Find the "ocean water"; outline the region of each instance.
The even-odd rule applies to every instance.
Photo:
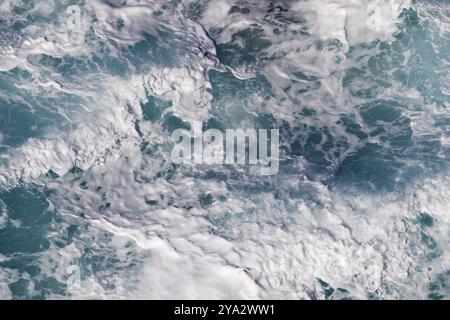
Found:
[[[450,1],[364,0],[141,0],[0,0],[0,299],[166,299],[450,299]],[[245,165],[175,165],[171,160],[170,132],[178,128],[188,128],[192,121],[202,121],[205,128],[233,128],[280,129],[280,165],[278,174],[267,176],[250,175]]]

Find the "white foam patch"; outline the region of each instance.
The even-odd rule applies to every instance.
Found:
[[[183,68],[166,68],[162,70],[153,69],[150,76],[146,77],[146,83],[150,90],[157,95],[172,102],[172,107],[165,112],[172,111],[186,120],[191,121],[205,121],[209,118],[209,114],[212,104],[212,96],[207,89],[211,89],[211,85],[207,79],[205,74],[206,70],[200,67],[200,70]]]
[[[34,179],[51,169],[61,175],[66,173],[72,166],[77,166],[85,170],[93,166],[98,165],[106,161],[107,156],[117,157],[121,156],[120,150],[137,141],[138,135],[134,127],[135,112],[140,112],[139,108],[135,110],[127,108],[127,104],[131,106],[139,106],[139,102],[145,98],[145,94],[142,77],[137,77],[126,81],[117,78],[110,81],[110,85],[102,93],[96,92],[97,100],[96,105],[91,108],[90,112],[79,115],[75,130],[67,133],[57,132],[53,134],[49,133],[47,139],[30,139],[25,144],[14,150],[13,154],[3,154],[2,171],[0,175],[0,183],[4,185],[16,184],[19,179]]]
[[[12,298],[12,294],[9,288],[8,284],[11,280],[10,276],[3,269],[0,269],[0,300],[11,300]]]
[[[0,230],[1,230],[7,227],[8,221],[8,211],[6,206],[2,200],[0,198]]]
[[[11,47],[9,51],[0,55],[0,71],[6,71],[18,67],[25,69],[30,68],[28,64],[27,59],[30,55],[43,54],[59,57],[65,55],[80,55],[86,52],[86,47],[84,42],[86,35],[90,28],[93,22],[92,17],[83,7],[79,6],[79,17],[76,29],[72,30],[69,25],[70,21],[69,19],[70,15],[63,12],[52,17],[46,17],[50,19],[50,23],[44,20],[40,22],[38,20],[21,30],[21,39],[18,46]],[[32,11],[26,11],[32,15],[46,16],[55,11],[56,4],[49,0],[39,1]],[[6,1],[1,8],[0,12],[7,19],[12,19],[12,16],[8,14],[11,10],[11,4]]]
[[[144,268],[140,277],[142,281],[136,295],[143,298],[164,299],[200,299],[208,297],[208,299],[257,299],[259,288],[245,272],[242,268],[225,264],[219,250],[223,251],[227,246],[230,250],[231,245],[221,238],[203,233],[196,236],[208,251],[195,245],[190,244],[192,238],[184,239],[180,238],[174,239],[176,249],[169,244],[167,240],[159,240],[160,244],[150,251],[152,258],[145,262]],[[183,265],[183,272],[180,272],[179,265]],[[180,253],[179,248],[184,248]]]
[[[9,300],[13,298],[13,296],[8,284],[12,283],[16,281],[20,278],[19,276],[19,272],[6,268],[0,268],[0,300]],[[7,257],[0,254],[0,262],[4,262],[8,259]]]
[[[117,42],[121,45],[131,45],[143,39],[143,31],[151,33],[155,32],[154,27],[156,23],[153,17],[153,13],[160,8],[162,4],[157,1],[127,1],[127,5],[115,7],[110,5],[105,1],[97,0],[95,1],[90,1],[87,5],[88,10],[97,17],[97,21],[95,25],[96,34],[105,39],[111,39]],[[118,28],[119,23],[124,27]]]
[[[397,29],[396,22],[402,10],[410,5],[410,1],[396,0],[375,0],[359,1],[355,0],[337,1],[332,0],[330,1],[311,1],[297,2],[292,9],[307,13],[307,14],[314,17],[312,22],[311,29],[321,39],[330,40],[337,39],[348,46],[360,43],[368,43],[377,39],[384,40],[389,40]]]
[[[74,183],[53,185],[59,191],[53,194],[52,202],[60,212],[69,214],[88,213],[92,218],[90,224],[100,230],[105,230],[119,237],[131,240],[147,254],[138,273],[117,274],[117,284],[122,278],[135,279],[139,284],[130,291],[123,287],[101,293],[105,297],[112,295],[146,298],[290,298],[325,298],[323,290],[317,279],[327,282],[334,288],[344,288],[351,297],[365,299],[371,293],[383,298],[426,298],[428,281],[448,267],[447,236],[450,229],[450,222],[446,214],[446,204],[450,198],[450,190],[446,184],[446,176],[429,178],[416,184],[402,194],[366,195],[354,193],[343,194],[331,192],[322,184],[280,176],[286,189],[279,200],[269,193],[245,197],[229,190],[222,182],[195,180],[180,173],[170,183],[165,180],[157,180],[143,184],[133,179],[129,161],[118,159],[113,167],[93,169],[86,178],[90,190],[82,190]],[[430,261],[426,257],[431,249],[421,243],[421,225],[416,222],[420,212],[429,212],[436,223],[428,231],[440,248],[442,254]],[[146,203],[146,199],[160,199],[160,193],[167,198],[176,198],[177,205],[191,204],[191,209],[169,207],[153,208]],[[216,199],[223,195],[226,200],[216,201],[206,210],[195,201],[202,192],[210,192]],[[314,197],[314,202],[292,198],[288,200],[289,194],[297,190],[307,190]],[[103,200],[95,189],[99,184],[111,205],[99,218],[98,209]],[[142,166],[151,172],[152,160],[139,159],[134,153],[133,168]],[[125,242],[115,242],[116,250],[124,250]],[[73,200],[73,192],[80,195],[81,199]],[[102,172],[114,172],[108,176]]]
[[[331,40],[338,39],[347,46],[359,43],[367,43],[377,39],[389,40],[397,29],[396,25],[398,17],[404,8],[408,8],[412,3],[408,0],[347,0],[343,1],[329,0],[319,1],[307,0],[287,4],[290,14],[295,13],[297,18],[306,18],[306,24],[310,32],[322,40]],[[208,1],[208,3],[201,20],[202,24],[209,29],[219,28],[224,29],[216,40],[220,43],[230,42],[233,34],[254,24],[262,26],[267,30],[266,34],[270,34],[269,26],[264,24],[264,19],[268,8],[267,4],[259,1],[244,1],[239,4],[242,8],[250,8],[252,14],[229,14],[230,10],[234,4],[232,1],[220,0]],[[296,23],[289,27],[294,30]],[[276,36],[271,39],[276,41]]]

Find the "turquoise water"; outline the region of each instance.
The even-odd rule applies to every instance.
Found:
[[[1,1],[0,41],[0,299],[121,298],[263,298],[314,299],[447,299],[449,295],[449,215],[450,191],[448,165],[450,158],[450,9],[446,1],[363,1],[357,5],[327,1],[214,1],[92,1],[23,1]],[[177,128],[190,129],[193,120],[203,121],[204,129],[251,128],[280,130],[280,171],[274,176],[252,176],[242,166],[179,166],[170,162],[170,133]],[[72,4],[81,7],[80,42],[73,43],[66,27],[66,8]],[[377,27],[365,23],[370,8],[397,13],[390,18],[384,14]],[[77,287],[71,286],[71,265],[79,270]]]

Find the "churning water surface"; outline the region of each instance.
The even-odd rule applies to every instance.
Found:
[[[87,298],[184,298],[391,299],[400,298],[441,299],[450,297],[450,215],[449,211],[450,193],[450,5],[449,1],[359,0],[266,0],[95,0],[91,1],[21,0],[0,0],[0,299]],[[205,128],[231,128],[280,129],[280,171],[274,176],[251,175],[244,165],[175,165],[170,158],[170,133],[177,128],[188,128],[191,121],[202,121]]]

